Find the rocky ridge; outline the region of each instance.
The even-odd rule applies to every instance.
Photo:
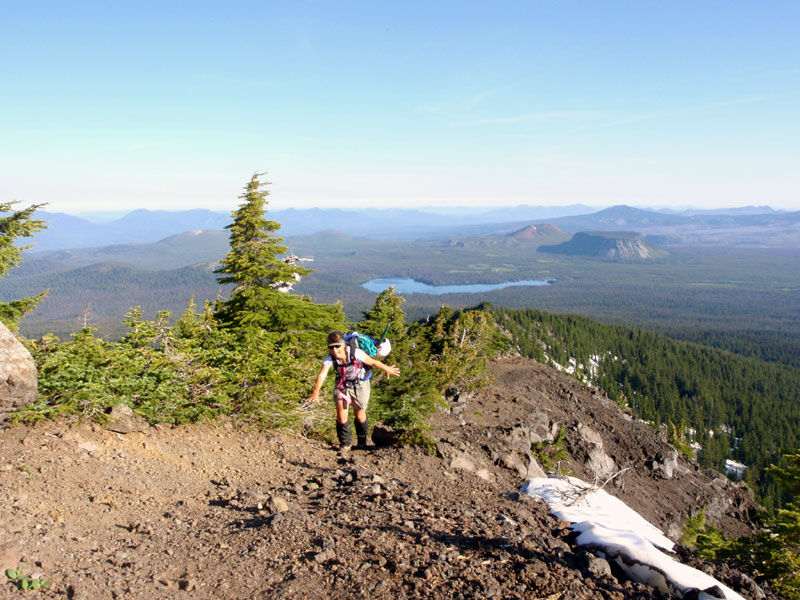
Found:
[[[654,249],[646,244],[643,236],[637,233],[623,232],[579,232],[569,241],[556,245],[540,246],[539,251],[547,253],[598,257],[615,260],[641,260],[654,258],[657,253]]]
[[[53,582],[48,596],[71,598],[413,598],[661,598],[653,589],[626,580],[604,559],[573,545],[568,525],[550,515],[544,505],[517,492],[519,486],[539,466],[528,458],[532,442],[552,440],[564,427],[569,468],[586,481],[624,470],[606,488],[675,538],[688,514],[706,504],[709,519],[729,535],[747,531],[755,506],[746,490],[678,455],[656,432],[626,416],[602,394],[527,358],[507,357],[491,364],[496,383],[470,396],[451,394],[448,410],[435,416],[436,455],[413,448],[374,448],[341,458],[325,444],[279,432],[268,436],[226,424],[151,428],[123,411],[113,415],[110,426],[57,422],[0,431],[0,491],[7,500],[0,509],[0,567],[22,565],[26,572]],[[714,575],[750,598],[765,597],[749,577],[718,567]],[[9,583],[0,588],[0,598],[18,597]]]

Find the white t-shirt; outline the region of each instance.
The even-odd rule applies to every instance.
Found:
[[[364,369],[365,359],[370,358],[368,354],[359,348],[357,348],[355,354],[355,358],[358,362],[360,366],[358,374],[358,379],[363,380],[366,374]],[[333,364],[333,359],[329,353],[323,360],[323,366],[330,368]],[[346,346],[346,352],[347,360],[346,364],[350,365],[350,348]],[[340,375],[337,371],[337,377]]]

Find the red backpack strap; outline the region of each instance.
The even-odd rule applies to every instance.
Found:
[[[331,359],[333,366],[335,372],[338,380],[336,386],[343,389],[344,385],[346,374],[346,364],[340,363],[336,358],[332,352],[329,355]]]

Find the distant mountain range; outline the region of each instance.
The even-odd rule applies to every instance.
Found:
[[[560,217],[542,221],[571,233],[591,231],[629,231],[645,235],[647,243],[656,246],[693,246],[697,245],[725,247],[774,247],[795,248],[800,247],[800,212],[780,212],[776,211],[754,214],[704,214],[692,215],[670,214],[620,205],[589,214]],[[509,234],[524,226],[526,222],[514,221],[503,223],[490,223],[453,228],[439,233],[455,236],[492,236]]]
[[[581,205],[564,207],[544,207],[522,206],[498,209],[476,214],[438,214],[418,210],[384,209],[347,210],[339,209],[288,209],[269,212],[267,217],[281,223],[280,235],[285,238],[301,235],[311,235],[324,230],[337,230],[353,236],[377,240],[452,240],[512,234],[532,225],[550,224],[572,234],[583,231],[631,231],[643,234],[651,245],[700,245],[778,247],[800,247],[800,212],[780,212],[764,207],[703,211],[688,211],[678,214],[647,210],[621,205],[594,212],[575,214],[577,210],[589,208]],[[221,233],[212,241],[208,233],[197,238],[195,246],[202,257],[226,245],[227,235],[222,233],[231,220],[229,213],[201,209],[182,211],[153,211],[141,209],[106,223],[97,223],[66,214],[39,211],[36,216],[46,221],[48,228],[34,236],[32,252],[37,253],[68,249],[79,257],[78,249],[105,247],[106,260],[126,260],[141,250],[131,245],[160,242],[169,256],[167,238],[184,233],[216,231]],[[565,240],[543,240],[541,244],[555,244]],[[483,241],[489,245],[498,243],[496,239]],[[206,252],[204,248],[208,242],[214,247]]]
[[[229,214],[201,209],[182,211],[153,211],[141,209],[132,212],[119,219],[106,223],[96,223],[67,214],[38,211],[35,216],[47,222],[47,229],[37,234],[33,239],[35,252],[65,249],[108,246],[118,244],[154,242],[176,234],[189,231],[210,229],[221,230],[231,221]]]
[[[229,237],[227,231],[210,229],[204,230],[190,231],[170,236],[156,242],[119,244],[87,248],[74,248],[35,253],[31,256],[36,260],[24,261],[18,269],[23,272],[28,268],[34,269],[41,268],[40,263],[64,264],[73,267],[108,262],[126,263],[142,269],[153,270],[173,269],[193,264],[220,260],[229,249]]]
[[[313,234],[324,230],[335,229],[357,237],[392,240],[464,238],[491,235],[507,235],[532,224],[549,223],[571,233],[582,231],[634,231],[648,235],[648,242],[657,244],[792,245],[800,241],[800,212],[779,212],[766,207],[751,207],[672,213],[647,210],[621,205],[597,211],[583,205],[551,207],[521,205],[490,210],[481,213],[445,214],[416,210],[371,208],[362,210],[327,209],[287,209],[268,212],[267,217],[281,223],[280,235],[284,237]],[[223,230],[232,220],[228,212],[200,209],[181,211],[155,211],[140,209],[110,222],[100,223],[61,213],[38,212],[37,216],[47,222],[48,228],[36,235],[34,252],[156,242],[174,235],[192,231]]]
[[[691,209],[683,211],[679,213],[685,216],[704,215],[749,215],[770,214],[788,212],[786,211],[777,211],[768,206],[747,206],[742,207],[723,209]]]
[[[650,232],[677,227],[688,231],[731,228],[744,228],[782,226],[796,226],[800,221],[800,212],[773,212],[752,214],[735,214],[716,212],[697,214],[670,214],[640,209],[624,205],[618,205],[591,214],[561,217],[546,220],[565,230],[572,232],[593,230],[608,230],[631,229],[641,232],[645,231]]]
[[[698,245],[728,247],[740,246],[755,247],[800,247],[800,212],[773,212],[753,214],[720,214],[672,215],[620,205],[612,207],[590,215],[568,216],[547,221],[571,233],[586,231],[634,231],[645,235],[649,244],[660,246]]]
[[[443,230],[470,225],[511,221],[530,221],[581,214],[593,211],[591,207],[580,205],[558,207],[522,206],[495,209],[477,214],[443,214],[417,210],[368,208],[355,210],[310,208],[269,211],[266,217],[281,223],[280,236],[285,237],[313,234],[328,229],[336,229],[351,235],[375,239],[411,239],[430,236],[437,238],[449,236]],[[180,211],[156,211],[140,209],[114,220],[100,223],[62,213],[37,212],[36,217],[47,221],[47,229],[36,235],[34,252],[106,246],[123,244],[156,242],[172,235],[198,230],[223,230],[232,220],[230,212],[199,209]]]

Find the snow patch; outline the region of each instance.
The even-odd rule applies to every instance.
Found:
[[[741,479],[744,475],[748,465],[729,459],[725,459],[724,467],[726,474],[735,476],[736,478]]]
[[[577,544],[595,549],[617,564],[633,579],[653,586],[665,593],[671,593],[681,598],[690,591],[695,590],[699,592],[698,598],[714,598],[710,594],[702,592],[716,586],[728,600],[744,600],[744,598],[712,577],[700,571],[680,563],[664,552],[673,550],[674,544],[657,528],[620,500],[600,489],[594,489],[587,483],[579,479],[570,477],[565,479],[545,478],[532,478],[521,487],[524,493],[544,500],[548,505],[552,514],[572,524],[570,528],[578,534]]]

